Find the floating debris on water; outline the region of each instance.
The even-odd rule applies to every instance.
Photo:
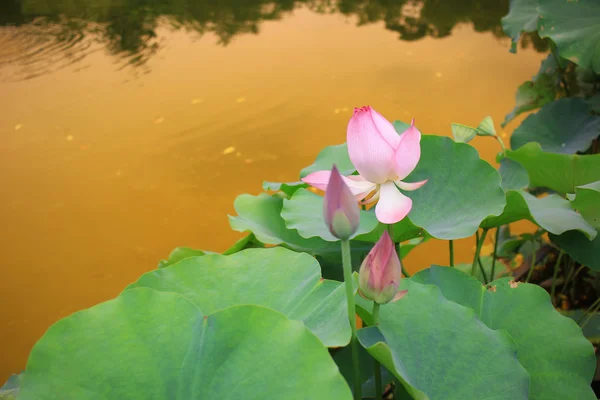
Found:
[[[223,151],[223,155],[225,155],[233,153],[235,151],[235,147],[233,146],[232,146],[225,148]]]

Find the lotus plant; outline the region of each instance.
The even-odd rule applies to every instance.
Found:
[[[407,291],[398,291],[401,277],[401,262],[397,254],[394,243],[387,231],[384,231],[380,239],[371,250],[361,265],[359,272],[359,293],[366,299],[372,300],[378,304],[383,304],[398,300],[405,295]]]
[[[420,158],[420,146],[421,132],[415,127],[414,119],[408,129],[399,136],[395,130],[392,124],[370,106],[355,108],[347,129],[347,144],[350,159],[359,174],[343,177],[345,183],[350,189],[357,201],[364,205],[376,203],[375,211],[378,221],[387,224],[393,224],[400,221],[408,214],[412,207],[412,200],[398,190],[413,191],[426,184],[427,180],[411,183],[403,181],[415,168]],[[316,188],[326,191],[332,171],[317,171],[303,178],[303,181]]]
[[[328,175],[323,211],[325,223],[332,234],[341,239],[342,263],[346,296],[348,319],[351,329],[351,344],[353,369],[354,395],[355,399],[362,399],[361,388],[356,321],[356,315],[352,274],[351,254],[349,238],[355,233],[359,226],[360,212],[357,202],[350,189],[346,184],[335,165]]]

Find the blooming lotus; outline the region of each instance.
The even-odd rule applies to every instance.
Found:
[[[343,177],[355,198],[364,205],[377,203],[375,209],[377,218],[381,223],[392,224],[400,221],[408,214],[412,206],[412,200],[397,189],[408,191],[416,190],[425,184],[427,180],[411,183],[403,181],[415,168],[420,158],[420,146],[421,132],[415,127],[413,119],[410,127],[399,136],[391,123],[369,106],[359,108],[355,108],[354,113],[348,125],[347,134],[347,145],[350,159],[359,174]],[[321,190],[326,191],[331,171],[317,171],[301,179],[306,183]]]
[[[347,240],[357,231],[360,220],[360,211],[357,203],[353,195],[348,187],[344,182],[335,165],[332,169],[326,193],[325,192],[323,211],[326,224],[331,233],[336,237],[343,240]]]
[[[405,295],[407,291],[398,291],[401,277],[401,263],[395,249],[395,246],[386,230],[382,236],[366,257],[361,266],[359,272],[359,292],[363,297],[374,301],[379,304],[383,304],[398,300]]]

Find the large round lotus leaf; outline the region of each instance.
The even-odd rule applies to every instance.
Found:
[[[506,333],[490,329],[479,321],[472,310],[445,299],[438,288],[405,280],[402,286],[409,294],[400,301],[380,306],[380,326],[365,328],[358,331],[359,340],[369,353],[398,378],[414,399],[425,400],[456,400],[489,398],[512,400],[527,399],[529,376],[516,359],[516,345]]]
[[[513,42],[518,42],[522,32],[534,32],[537,28],[538,14],[537,10],[538,0],[511,0],[508,14],[501,19],[502,26],[505,33],[512,38]],[[513,46],[513,50],[516,51],[516,46]]]
[[[523,189],[529,186],[529,179],[527,171],[524,167],[517,162],[508,158],[504,158],[500,160],[499,174],[501,175],[501,186],[506,191]]]
[[[251,231],[260,242],[268,244],[284,244],[295,250],[308,252],[312,254],[320,250],[329,251],[339,251],[339,244],[327,242],[319,238],[306,239],[300,236],[296,230],[288,229],[280,215],[283,205],[283,198],[276,196],[272,196],[263,193],[257,196],[245,194],[238,196],[234,203],[234,207],[239,216],[229,216],[230,224],[232,229],[240,232]]]
[[[289,199],[284,199],[281,216],[284,220],[287,227],[291,229],[296,229],[300,235],[306,238],[319,237],[327,241],[339,241],[339,239],[333,236],[326,225],[323,215],[323,208],[324,198],[314,193],[304,189],[300,189]],[[360,210],[360,224],[357,231],[352,237],[368,233],[374,230],[378,226],[378,221],[373,211],[368,211]]]
[[[529,177],[531,186],[538,187],[545,187],[563,193],[575,193],[575,187],[587,184],[598,180],[598,176],[600,176],[600,154],[590,155],[572,155],[549,153],[543,151],[538,143],[528,143],[516,150],[506,150],[507,157],[519,163],[527,170]]]
[[[578,213],[571,206],[569,201],[555,194],[549,195],[542,198],[537,198],[529,193],[522,190],[515,191],[511,190],[506,193],[507,204],[501,215],[497,217],[490,217],[482,222],[481,227],[489,229],[525,219],[535,223],[549,232],[556,234],[560,234],[566,231],[573,230],[578,230],[585,233],[586,237],[593,238],[596,236],[596,230]]]
[[[600,234],[596,235],[595,239],[591,241],[584,235],[582,233],[575,231],[571,231],[558,235],[549,234],[550,240],[570,255],[573,259],[581,264],[600,272]]]
[[[592,345],[586,340],[577,324],[560,314],[553,308],[548,293],[537,285],[514,282],[511,278],[503,278],[492,282],[487,289],[475,278],[453,268],[433,266],[429,269],[421,271],[410,279],[416,282],[435,285],[440,288],[446,299],[472,309],[485,325],[494,330],[506,331],[514,340],[518,348],[517,355],[520,362],[529,373],[531,379],[529,399],[559,400],[570,399],[586,400],[596,399],[590,385],[595,370],[596,362]]]
[[[283,203],[283,198],[277,195],[273,196],[264,193],[257,196],[245,194],[238,196],[233,204],[239,216],[229,216],[231,228],[239,232],[251,231],[261,243],[284,246],[296,251],[308,253],[316,257],[322,265],[323,276],[330,279],[343,280],[340,243],[329,242],[317,237],[307,239],[300,236],[296,230],[287,228],[281,214]],[[357,270],[362,260],[374,245],[370,243],[352,239],[351,243],[352,261],[353,269]]]
[[[314,163],[311,165],[301,170],[300,177],[302,178],[314,172],[322,170],[331,170],[334,164],[338,169],[341,175],[350,175],[356,170],[350,159],[346,143],[342,144],[325,147],[318,155]]]
[[[600,180],[589,184],[576,187],[575,192],[575,198],[571,201],[573,208],[577,210],[584,218],[589,223],[596,228],[600,230]]]
[[[230,398],[235,399],[264,399],[275,398],[298,399],[351,399],[350,390],[322,344],[301,322],[291,320],[276,311],[257,306],[242,306],[227,308],[205,317],[190,301],[180,295],[143,288],[125,292],[115,299],[74,314],[54,324],[34,347],[30,354],[19,400],[87,400],[130,399],[181,400]]]
[[[249,304],[261,305],[278,311],[293,319],[301,321],[326,345],[332,347],[345,345],[349,343],[351,333],[348,321],[345,291],[342,283],[322,279],[319,263],[310,255],[281,248],[249,249],[229,256],[215,255],[187,258],[169,267],[151,271],[143,275],[128,288],[146,287],[162,291],[179,293],[195,304],[205,314],[211,314],[217,310],[236,305]]]
[[[540,17],[538,23],[538,33],[543,38],[548,37],[554,42],[561,57],[568,59],[582,67],[591,69],[596,73],[600,74],[600,34],[600,3],[596,0],[579,0],[575,1],[559,0],[539,0],[538,12]]]
[[[308,187],[308,184],[301,181],[284,183],[280,182],[274,182],[264,181],[262,186],[264,191],[279,191],[283,192],[286,196],[290,197],[299,189]]]
[[[592,115],[590,107],[582,98],[564,98],[546,105],[538,112],[527,117],[523,122],[513,133],[511,137],[511,148],[516,149],[529,142],[538,142],[543,150],[547,152],[571,154],[587,150],[594,139],[600,135],[600,116]]]
[[[413,224],[423,228],[434,238],[451,240],[472,236],[483,220],[490,215],[500,215],[506,203],[504,192],[500,185],[501,179],[496,169],[480,158],[476,150],[468,144],[458,143],[447,137],[423,135],[421,140],[422,154],[418,165],[405,181],[414,182],[428,179],[427,183],[417,190],[404,193],[413,200],[413,207],[408,216]]]

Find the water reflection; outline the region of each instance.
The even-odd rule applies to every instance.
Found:
[[[218,44],[226,46],[238,35],[259,33],[261,23],[282,18],[301,6],[317,13],[338,13],[354,19],[359,26],[384,21],[386,29],[397,32],[400,40],[413,41],[426,37],[441,38],[448,37],[458,23],[471,23],[476,32],[492,32],[495,37],[504,37],[499,19],[508,11],[508,2],[495,0],[464,0],[460,1],[426,0],[417,1],[397,0],[343,0],[335,2],[328,0],[242,0],[206,1],[180,0],[175,2],[168,0],[140,0],[75,2],[64,0],[17,0],[3,3],[0,8],[0,67],[12,66],[8,74],[4,71],[5,79],[16,80],[27,79],[68,66],[83,60],[90,53],[104,48],[117,58],[119,67],[127,66],[145,67],[147,61],[161,49],[161,39],[157,31],[162,26],[174,31],[182,29],[200,36],[209,33],[216,35]],[[536,35],[525,35],[521,45],[526,48],[530,44],[539,51],[547,51],[547,44]],[[146,67],[136,72],[149,72]]]

